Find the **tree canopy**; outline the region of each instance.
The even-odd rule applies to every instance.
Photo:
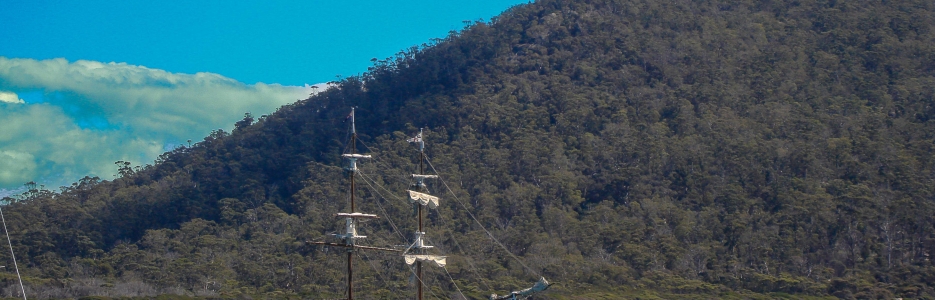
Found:
[[[348,131],[343,117],[355,106],[362,151],[374,154],[375,160],[361,164],[370,187],[360,186],[362,209],[388,217],[365,225],[373,245],[396,245],[412,238],[412,206],[399,199],[417,160],[406,139],[424,127],[431,164],[446,181],[430,187],[444,199],[438,211],[429,214],[429,239],[450,256],[449,273],[428,273],[432,294],[445,299],[456,294],[452,280],[471,298],[524,287],[540,274],[557,284],[548,296],[655,295],[670,298],[752,298],[794,294],[802,297],[875,298],[935,298],[935,99],[935,3],[924,1],[769,0],[765,1],[545,0],[512,8],[492,20],[471,22],[461,31],[376,62],[366,74],[339,80],[335,87],[256,119],[248,113],[232,132],[216,131],[199,143],[165,153],[152,165],[134,167],[122,163],[114,180],[87,178],[55,192],[34,188],[4,207],[15,250],[31,289],[46,297],[104,296],[193,295],[340,296],[344,289],[342,262],[334,251],[305,245],[305,240],[322,240],[341,225],[331,215],[347,206],[341,157]],[[397,256],[367,252],[360,262],[358,287],[375,298],[409,296],[408,271]],[[530,268],[519,265],[472,221],[468,210]]]

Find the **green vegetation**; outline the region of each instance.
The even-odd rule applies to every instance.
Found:
[[[366,75],[340,80],[338,87],[256,119],[249,115],[229,134],[219,130],[196,145],[165,153],[153,166],[135,167],[122,164],[116,180],[85,179],[56,193],[35,188],[4,208],[18,258],[36,297],[184,295],[230,297],[342,297],[344,264],[336,251],[304,245],[305,240],[322,240],[340,227],[331,214],[347,208],[340,156],[347,131],[342,119],[354,105],[362,142],[377,158],[361,167],[370,180],[400,195],[417,156],[404,139],[424,126],[430,159],[456,195],[509,250],[556,285],[544,297],[569,299],[634,298],[646,299],[935,298],[935,49],[935,5],[930,1],[768,1],[546,0],[513,8],[490,22],[475,22],[446,38],[377,62]],[[452,257],[447,270],[467,296],[478,297],[527,286],[538,278],[491,242],[441,184],[434,186],[444,205],[429,216],[429,239]],[[367,223],[364,230],[373,246],[402,244],[389,219],[410,239],[412,208],[403,201],[361,185],[361,210],[389,217]],[[359,260],[357,288],[374,297],[409,297],[408,271],[397,256],[368,252]],[[430,295],[450,299],[456,292],[445,272],[429,269]],[[14,278],[3,273],[4,293],[12,295]]]

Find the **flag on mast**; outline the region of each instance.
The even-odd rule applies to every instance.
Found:
[[[406,140],[411,143],[417,143],[418,146],[420,151],[423,151],[424,147],[423,137],[422,132],[421,128],[420,131],[415,137]]]
[[[421,143],[422,141],[422,132],[420,131],[421,132],[414,137],[406,140],[409,142],[412,143]]]

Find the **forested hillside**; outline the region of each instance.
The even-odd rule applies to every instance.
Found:
[[[349,132],[345,117],[354,106],[362,150],[376,158],[362,165],[367,184],[359,184],[360,210],[385,216],[361,228],[372,246],[405,245],[415,227],[412,207],[401,199],[418,154],[405,140],[425,127],[428,158],[467,210],[439,182],[430,188],[443,199],[441,208],[429,215],[428,239],[450,257],[448,272],[467,297],[477,297],[527,287],[541,275],[556,283],[543,298],[653,296],[668,298],[836,297],[841,298],[935,298],[935,25],[935,3],[928,1],[776,1],[545,0],[512,8],[493,20],[472,22],[463,30],[375,63],[368,73],[339,80],[336,87],[256,119],[248,114],[230,134],[219,130],[195,145],[168,152],[149,167],[122,164],[114,180],[88,178],[55,192],[34,188],[3,208],[19,263],[34,297],[119,296],[170,294],[270,297],[342,297],[345,284],[340,252],[304,243],[325,240],[343,224],[331,215],[348,208],[341,156]],[[356,285],[362,296],[410,298],[409,271],[398,256],[366,252],[358,259]],[[448,299],[458,294],[447,272],[428,270],[431,296]],[[491,240],[466,212],[470,212],[530,268],[524,268]],[[8,266],[1,275],[7,296],[18,290]]]

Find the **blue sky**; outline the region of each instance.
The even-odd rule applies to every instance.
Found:
[[[0,117],[0,197],[32,180],[50,187],[64,186],[88,174],[113,180],[114,161],[127,160],[137,165],[151,163],[159,154],[190,139],[198,142],[213,129],[228,129],[248,111],[258,116],[274,111],[276,107],[304,98],[312,91],[308,86],[362,73],[371,65],[371,58],[385,59],[410,46],[423,44],[462,28],[466,20],[488,19],[510,7],[527,1],[503,0],[445,1],[44,1],[0,0]]]

